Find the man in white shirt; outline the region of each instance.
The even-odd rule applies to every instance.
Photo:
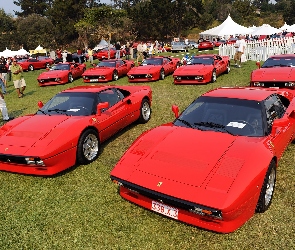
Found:
[[[236,52],[234,56],[235,66],[239,68],[241,67],[241,58],[245,51],[246,47],[246,43],[243,36],[241,34],[235,44]]]

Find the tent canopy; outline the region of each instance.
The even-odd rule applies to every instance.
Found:
[[[252,32],[252,35],[271,35],[276,33],[280,33],[282,32],[281,30],[271,26],[268,24],[263,24],[263,25],[259,27]]]
[[[47,54],[47,50],[42,47],[43,46],[38,45],[38,47],[34,50],[30,50],[30,54]]]
[[[94,48],[94,50],[98,50],[108,47],[108,42],[106,42],[103,38],[98,45]]]
[[[231,19],[230,14],[225,21],[221,24],[218,26],[202,32],[199,34],[203,35],[222,36],[228,35],[243,34],[250,34],[252,33],[252,29],[248,28],[238,24]]]

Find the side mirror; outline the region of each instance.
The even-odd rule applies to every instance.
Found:
[[[259,69],[261,68],[261,64],[260,61],[258,61],[257,60],[256,65]]]
[[[101,115],[101,110],[109,107],[109,103],[107,102],[102,102],[104,103],[99,103],[97,106],[97,115]]]
[[[172,105],[172,110],[175,116],[175,118],[178,118],[179,116],[179,107],[176,105]]]
[[[44,106],[43,102],[42,101],[38,101],[38,107],[41,108]]]

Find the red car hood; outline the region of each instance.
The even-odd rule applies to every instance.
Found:
[[[29,116],[23,117],[16,119],[2,127],[0,131],[1,134],[0,139],[0,153],[6,154],[19,155],[26,155],[31,148],[36,148],[35,151],[42,151],[62,133],[66,130],[61,125],[63,123],[69,123],[70,119],[75,119],[75,117],[58,115],[59,116],[50,116],[36,115],[34,116]]]
[[[95,75],[99,75],[108,73],[113,71],[116,68],[110,67],[99,67],[97,68],[93,68],[89,69],[82,74],[82,76]]]
[[[272,68],[261,68],[253,71],[251,75],[251,81],[294,81],[295,79],[295,68],[291,67],[274,67]]]
[[[54,78],[59,76],[62,75],[68,74],[69,71],[65,70],[50,70],[45,72],[44,72],[39,75],[38,79],[43,78]]]
[[[203,75],[207,73],[212,71],[213,67],[213,65],[207,65],[199,64],[197,65],[188,65],[180,67],[175,71],[173,75],[177,76],[180,75],[196,75],[198,74]]]
[[[150,72],[155,72],[153,71],[161,70],[159,69],[163,66],[153,65],[147,65],[143,66],[140,66],[132,68],[129,72],[128,75],[137,74],[146,74]]]

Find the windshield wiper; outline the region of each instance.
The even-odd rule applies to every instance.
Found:
[[[232,135],[235,135],[232,133],[227,129],[226,130],[226,126],[224,125],[212,122],[197,122],[199,123],[194,123],[194,125],[207,127],[212,128],[222,129],[222,130],[227,132],[228,133]]]
[[[66,114],[64,115],[70,116],[66,113],[67,111],[68,110],[56,109],[50,109],[52,110],[48,110],[48,112],[55,112],[61,114]]]
[[[181,122],[191,128],[195,128],[192,126],[192,124],[185,120],[181,119],[178,118],[177,120]]]
[[[40,109],[36,112],[40,112],[44,114],[45,115],[49,115],[50,117],[50,114],[48,114],[44,111]]]

